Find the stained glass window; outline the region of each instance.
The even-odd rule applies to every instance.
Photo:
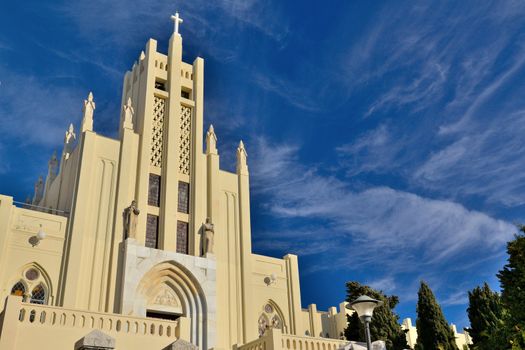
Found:
[[[149,214],[147,216],[146,241],[145,243],[146,247],[153,248],[157,248],[158,240],[158,233],[159,227],[158,220],[158,216]]]
[[[11,295],[20,296],[24,296],[26,292],[24,284],[20,281],[19,281],[12,287],[11,291]]]
[[[189,254],[188,253],[188,223],[181,221],[177,221],[177,236],[176,249],[177,253]]]
[[[31,294],[31,298],[30,302],[36,304],[45,304],[46,295],[45,290],[42,285],[38,285],[33,289]]]
[[[161,177],[158,175],[154,174],[150,174],[149,177],[149,184],[148,201],[148,205],[159,207],[160,205],[160,187]]]
[[[36,280],[39,276],[40,275],[37,269],[33,268],[31,268],[26,271],[25,276],[28,280],[32,281]]]
[[[178,212],[185,213],[189,213],[189,183],[181,181],[179,181],[178,186]]]

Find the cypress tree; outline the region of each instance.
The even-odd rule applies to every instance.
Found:
[[[516,324],[525,324],[525,235],[522,234],[525,232],[525,226],[520,226],[521,234],[515,235],[515,239],[507,243],[507,251],[509,255],[508,262],[501,271],[497,275],[500,281],[502,290],[502,301],[511,314],[511,320]]]
[[[445,318],[441,309],[435,298],[434,294],[426,283],[422,281],[418,292],[417,315],[416,325],[417,329],[417,343],[415,348],[419,350],[458,350],[453,332]]]
[[[398,350],[407,349],[408,345],[406,340],[406,336],[399,323],[399,317],[393,310],[399,301],[397,296],[387,296],[381,291],[376,290],[366,285],[362,285],[358,282],[347,282],[347,301],[351,302],[362,295],[366,295],[384,302],[383,306],[377,307],[374,312],[370,326],[370,330],[372,341],[379,340],[385,341],[388,350]],[[349,340],[365,341],[364,327],[355,312],[352,315],[347,317],[349,324],[345,331],[345,337]]]
[[[473,342],[471,348],[478,350],[489,350],[494,349],[496,345],[494,341],[502,335],[500,331],[503,323],[503,311],[501,302],[501,298],[499,294],[491,290],[486,282],[482,287],[477,287],[468,293],[469,299],[469,305],[467,311],[471,326],[468,330]]]
[[[505,330],[508,345],[513,349],[525,349],[525,234],[525,226],[520,226],[520,233],[515,236],[514,240],[507,243],[508,262],[504,267],[497,275],[500,281],[502,292],[501,298],[503,306],[506,311],[504,314]]]

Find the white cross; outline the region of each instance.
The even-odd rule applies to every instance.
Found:
[[[176,12],[176,14],[171,16],[171,18],[174,22],[174,32],[175,34],[180,35],[179,32],[179,24],[183,23],[183,19],[180,17],[178,12]]]

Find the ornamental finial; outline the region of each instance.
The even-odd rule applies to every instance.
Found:
[[[171,18],[174,22],[174,34],[179,35],[180,37],[179,28],[179,24],[181,24],[183,23],[183,19],[180,17],[178,12],[176,12],[176,14],[171,16]]]

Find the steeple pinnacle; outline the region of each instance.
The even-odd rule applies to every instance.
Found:
[[[246,174],[248,173],[247,158],[248,157],[243,141],[241,140],[237,149],[237,173],[239,174],[243,173]]]
[[[81,130],[82,134],[85,131],[93,131],[93,115],[95,108],[95,103],[93,99],[93,95],[92,92],[89,92],[87,100],[84,100],[83,112],[83,116]]]
[[[214,127],[210,124],[209,130],[208,131],[206,135],[206,154],[218,154],[217,148],[216,147],[217,141],[217,137],[214,131]]]

